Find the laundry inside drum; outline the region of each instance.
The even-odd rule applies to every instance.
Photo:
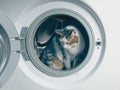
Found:
[[[66,15],[60,14],[56,14],[58,15],[52,15],[48,17],[47,16],[39,26],[37,29],[34,39],[34,48],[39,59],[41,63],[42,63],[48,67],[55,70],[69,70],[74,69],[82,64],[82,63],[85,59],[88,53],[89,47],[89,38],[87,32],[85,28],[81,23],[81,22],[76,19],[73,17]]]

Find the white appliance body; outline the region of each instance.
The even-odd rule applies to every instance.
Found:
[[[118,0],[113,0],[109,1],[101,0],[95,1],[97,0],[85,0],[81,2],[83,2],[89,5],[97,14],[100,18],[104,27],[106,39],[106,45],[104,58],[102,59],[102,63],[100,60],[99,64],[95,64],[99,61],[93,61],[93,63],[91,59],[91,65],[90,63],[86,68],[88,69],[82,69],[85,70],[78,73],[76,73],[71,76],[62,78],[60,77],[57,79],[53,77],[51,77],[38,70],[29,60],[25,62],[25,59],[28,59],[26,55],[24,59],[21,53],[20,55],[20,59],[16,58],[16,62],[17,64],[17,60],[19,61],[15,71],[9,79],[0,89],[1,90],[81,90],[107,90],[105,89],[112,90],[120,90],[120,69],[119,71],[120,65],[120,58],[119,51],[120,47],[119,36],[120,38],[119,31],[120,27],[119,26],[119,18],[120,20],[119,14],[120,16],[119,10],[120,6]],[[97,30],[92,33],[96,33],[95,37],[100,36],[101,36],[97,31],[98,27],[94,26],[95,22],[84,10],[81,9],[77,6],[72,3],[68,3],[64,1],[64,0],[60,2],[54,3],[54,1],[51,3],[47,3],[45,6],[44,3],[51,1],[49,0],[42,1],[32,0],[11,0],[11,2],[8,0],[0,0],[0,8],[1,8],[5,11],[6,15],[10,18],[16,29],[20,37],[22,27],[23,28],[31,27],[33,26],[34,28],[34,23],[32,23],[36,18],[40,20],[39,15],[47,11],[49,11],[56,8],[61,7],[64,9],[67,7],[67,9],[76,10],[79,14],[79,12],[83,12],[83,16],[87,18],[87,16],[91,18],[86,19],[89,20],[90,25],[94,25],[90,28],[94,28]],[[96,53],[94,57],[94,58],[98,58]],[[70,0],[70,2],[75,2],[71,0]],[[39,21],[35,21],[36,24]],[[96,51],[99,48],[95,48]],[[101,51],[98,53],[98,57]],[[76,0],[78,4],[79,1]],[[68,82],[72,82],[73,83],[68,83]],[[60,11],[55,11],[58,12]],[[23,51],[18,51],[21,52]],[[94,52],[95,53],[98,51]]]

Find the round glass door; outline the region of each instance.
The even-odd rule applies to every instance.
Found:
[[[8,36],[2,26],[0,24],[0,75],[1,75],[8,61],[10,54],[10,44]]]
[[[1,87],[5,84],[12,74],[16,68],[17,65],[19,60],[19,56],[20,54],[16,52],[19,50],[20,50],[20,45],[19,41],[14,38],[18,37],[17,31],[16,30],[14,26],[7,16],[4,13],[0,8],[0,87]]]

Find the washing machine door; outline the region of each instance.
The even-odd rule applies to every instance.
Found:
[[[18,38],[17,40],[18,35],[16,30],[14,26],[7,16],[4,13],[0,8],[0,87],[2,87],[10,77],[15,69],[19,60],[19,52],[20,44]]]

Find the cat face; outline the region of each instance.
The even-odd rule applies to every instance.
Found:
[[[63,30],[61,30],[57,31],[57,35],[58,33],[61,37],[60,36],[60,41],[62,44],[64,48],[69,48],[69,49],[73,47],[73,45],[78,44],[79,40],[78,39],[78,34],[77,30],[74,30],[76,29],[71,26],[70,26],[68,27],[67,27]]]
[[[72,30],[71,34],[67,35],[69,36],[64,36],[64,40],[63,38],[64,43],[71,45],[75,43],[78,43],[78,39],[77,32],[74,30]]]

